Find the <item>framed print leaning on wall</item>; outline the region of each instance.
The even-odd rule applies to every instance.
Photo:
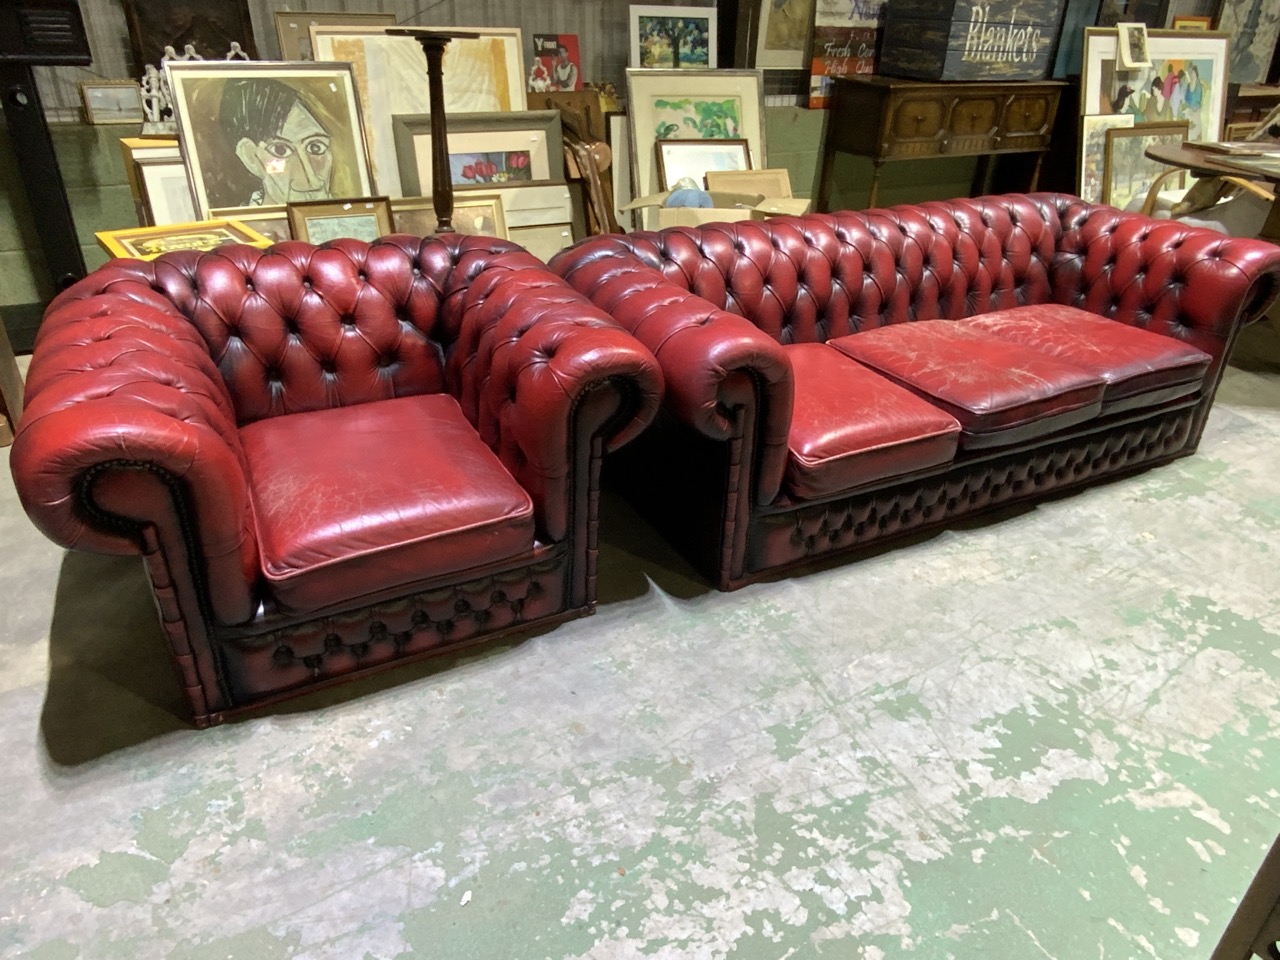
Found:
[[[696,70],[715,69],[717,65],[717,7],[634,5],[630,7],[630,68],[646,68]]]
[[[182,150],[198,212],[202,217],[227,207],[265,206],[349,196],[367,196],[373,191],[351,67],[347,64],[305,63],[202,62],[166,63]]]
[[[396,16],[392,13],[355,13],[276,10],[274,14],[275,25],[280,51],[280,59],[289,61],[314,60],[309,29],[313,25],[339,26],[356,28],[371,27],[388,27],[396,25]]]
[[[629,116],[631,127],[633,193],[640,198],[659,192],[654,146],[658,140],[689,139],[693,140],[744,139],[748,142],[753,165],[768,166],[764,138],[761,71],[755,70],[720,70],[691,73],[686,71],[629,69],[627,73]]]
[[[557,109],[503,114],[459,114],[448,117],[448,151],[452,182],[455,187],[491,186],[517,182],[560,181],[564,179],[561,115]],[[393,117],[393,130],[400,163],[400,181],[408,195],[430,195],[432,191],[432,154],[431,117],[426,114]]]
[[[136,174],[139,184],[146,225],[168,225],[193,221],[197,217],[185,166],[180,158],[151,158],[136,159]]]
[[[291,233],[295,239],[315,244],[346,238],[370,242],[393,231],[390,202],[385,196],[342,200],[321,200],[288,204],[287,213]]]
[[[1083,115],[1132,113],[1137,123],[1187,120],[1190,141],[1215,141],[1220,139],[1227,91],[1227,34],[1163,30],[1148,31],[1148,51],[1152,66],[1126,70],[1119,67],[1117,34],[1114,29],[1090,28],[1085,33],[1081,102]]]
[[[92,124],[124,123],[139,124],[145,119],[139,83],[129,80],[98,80],[80,82],[80,90],[86,122]]]
[[[1136,122],[1133,114],[1107,114],[1082,117],[1081,124],[1079,176],[1076,194],[1089,203],[1103,203],[1107,131],[1118,128],[1132,128]]]
[[[1234,83],[1265,83],[1280,36],[1280,5],[1273,0],[1220,0],[1216,16],[1215,29],[1230,35],[1229,60],[1230,80]]]
[[[99,232],[95,234],[100,246],[112,256],[151,260],[165,253],[185,250],[208,251],[230,244],[243,244],[264,249],[271,244],[269,239],[238,221],[222,219],[213,219],[203,221],[161,226],[138,227]]]
[[[426,59],[419,41],[412,37],[390,36],[380,27],[353,28],[319,25],[310,28],[316,59],[350,63],[355,74],[374,180],[380,193],[396,198],[415,191],[400,183],[398,159],[392,133],[392,117],[427,113],[430,108]],[[451,118],[456,114],[472,112],[505,112],[525,110],[526,104],[522,35],[518,28],[439,28],[443,32],[459,30],[481,36],[450,41],[444,53],[443,78],[446,114]]]
[[[1146,157],[1145,149],[1157,144],[1180,144],[1186,141],[1189,123],[1185,120],[1172,122],[1141,124],[1128,128],[1114,128],[1106,131],[1106,153],[1104,165],[1102,202],[1123,209],[1139,208],[1153,184],[1170,167]],[[1182,187],[1185,181],[1185,171],[1169,186]]]
[[[745,139],[708,140],[657,140],[656,149],[660,189],[671,190],[679,180],[686,177],[693,180],[699,187],[705,189],[708,172],[720,171],[746,171],[751,169],[750,147]]]

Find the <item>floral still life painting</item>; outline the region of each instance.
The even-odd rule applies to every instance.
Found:
[[[532,180],[532,162],[529,150],[520,151],[450,154],[449,158],[452,182],[456,186],[483,183],[502,183]]]

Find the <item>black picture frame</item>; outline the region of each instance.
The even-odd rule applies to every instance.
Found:
[[[251,59],[257,59],[258,55],[247,0],[125,0],[124,7],[136,72],[139,76],[148,64],[159,66],[167,46],[171,46],[180,56],[189,43],[198,55],[207,60],[224,60],[232,42],[238,42],[244,53]]]

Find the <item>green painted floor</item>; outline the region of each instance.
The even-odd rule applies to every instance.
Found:
[[[781,960],[785,958],[1207,958],[1280,826],[1280,374],[1230,369],[1198,455],[1154,471],[838,565],[724,596],[707,589],[620,502],[607,501],[599,614],[488,652],[402,672],[207,732],[187,730],[137,563],[64,553],[47,544],[22,517],[5,470],[0,485],[0,743],[0,958],[334,958]]]

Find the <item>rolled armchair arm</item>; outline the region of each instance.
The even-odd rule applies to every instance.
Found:
[[[575,470],[585,476],[591,458],[622,446],[652,422],[661,401],[664,380],[657,362],[646,348],[536,259],[520,250],[487,256],[480,268],[460,260],[446,292],[445,314],[459,319],[458,336],[448,359],[448,378],[467,417],[475,424],[481,436],[535,500],[540,536],[552,542],[565,539],[575,521],[572,512]]]
[[[1051,195],[1044,199],[1056,206],[1064,227],[1051,273],[1055,300],[1189,342],[1215,357],[1215,368],[1221,366],[1238,328],[1262,316],[1280,290],[1280,247],[1263,241],[1230,237],[1209,229],[1088,204],[1075,198]]]
[[[580,244],[553,259],[551,267],[635,336],[657,357],[665,378],[665,408],[691,428],[712,439],[727,440],[733,436],[737,419],[733,408],[742,404],[742,382],[752,384],[754,396],[754,421],[743,426],[756,434],[753,479],[756,499],[761,504],[772,502],[779,492],[785,468],[794,389],[790,363],[779,343],[744,318],[720,309],[668,279],[615,238],[603,237]]]
[[[60,296],[50,307],[40,332],[28,377],[25,410],[16,435],[10,461],[18,493],[31,519],[46,535],[63,546],[113,554],[143,553],[145,527],[155,527],[166,550],[180,543],[187,555],[167,558],[169,563],[182,565],[173,575],[205,576],[213,615],[225,623],[241,622],[252,617],[258,562],[245,471],[227,391],[198,333],[139,278],[127,275],[147,265],[135,264],[116,275],[111,265]]]

